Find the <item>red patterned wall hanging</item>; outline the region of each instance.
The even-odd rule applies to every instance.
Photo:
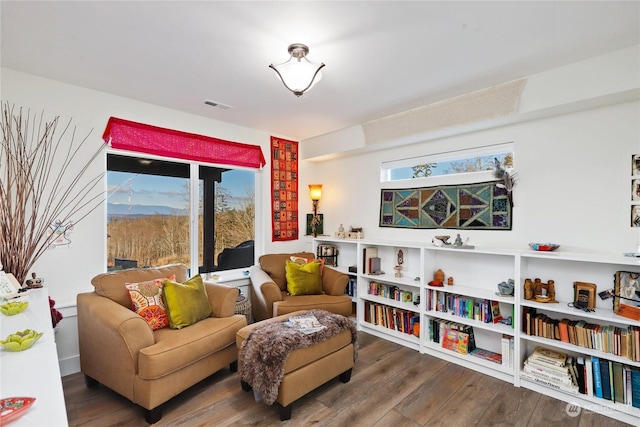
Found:
[[[298,142],[281,139],[271,136],[271,190],[272,212],[272,241],[278,241],[297,240],[299,235],[298,224]]]

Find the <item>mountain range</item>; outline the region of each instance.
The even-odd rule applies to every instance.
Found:
[[[132,205],[108,203],[107,208],[108,216],[134,216],[157,215],[174,215],[179,216],[188,214],[188,209],[178,209],[166,206],[158,205],[138,205],[136,204]]]

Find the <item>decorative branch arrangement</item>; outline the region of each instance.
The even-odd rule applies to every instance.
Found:
[[[71,222],[77,224],[102,203],[104,191],[98,186],[103,176],[103,172],[88,180],[84,179],[91,165],[106,145],[101,142],[94,152],[87,142],[91,131],[78,143],[75,138],[76,128],[71,126],[72,119],[58,132],[59,115],[49,121],[44,121],[44,113],[31,115],[29,109],[24,116],[21,109],[2,101],[1,133],[0,146],[2,153],[0,159],[0,264],[22,284],[32,266],[45,252],[57,235],[51,232],[51,225],[57,222],[64,224]]]

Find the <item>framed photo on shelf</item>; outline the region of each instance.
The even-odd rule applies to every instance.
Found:
[[[640,200],[640,179],[636,179],[632,180],[632,201],[636,201]]]
[[[640,227],[640,205],[631,205],[630,210],[631,215],[630,216],[631,227]]]
[[[574,305],[579,306],[582,308],[595,309],[596,305],[596,291],[597,287],[596,284],[576,281],[574,284]]]
[[[635,176],[640,176],[640,154],[636,154],[632,156],[632,175]]]
[[[613,309],[614,313],[625,317],[640,321],[640,272],[618,271],[615,274],[614,289],[614,296]]]

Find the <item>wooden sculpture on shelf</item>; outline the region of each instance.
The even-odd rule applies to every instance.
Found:
[[[535,278],[533,282],[528,277],[524,283],[524,289],[525,299],[543,303],[559,303],[555,299],[555,284],[554,280],[550,280],[546,283],[542,282],[540,278]]]
[[[434,273],[434,279],[428,283],[428,285],[438,287],[442,287],[444,286],[444,282],[445,276],[443,270],[439,269]]]

